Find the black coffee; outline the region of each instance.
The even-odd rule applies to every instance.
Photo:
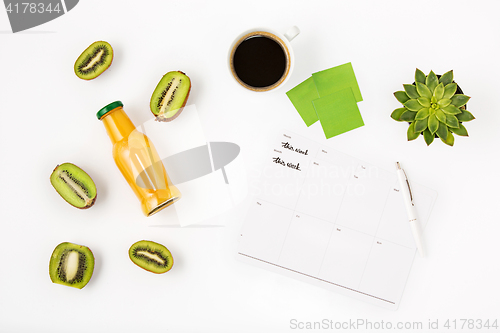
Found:
[[[285,52],[279,43],[272,39],[261,35],[255,35],[246,39],[238,45],[234,53],[233,60],[233,65],[235,73],[241,81],[252,87],[261,88],[271,86],[279,81],[285,73],[287,66],[287,58]]]

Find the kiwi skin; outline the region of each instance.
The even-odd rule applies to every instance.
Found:
[[[96,78],[105,72],[111,65],[114,58],[114,52],[112,46],[108,42],[102,41],[96,41],[86,48],[80,55],[75,62],[74,67],[74,71],[77,76],[82,79],[87,81],[92,80]],[[79,68],[80,64],[86,57],[89,53],[87,52],[100,44],[104,45],[108,48],[109,56],[109,61],[97,75],[93,74],[87,75],[79,73]]]
[[[157,274],[162,274],[167,272],[173,267],[174,261],[173,257],[170,251],[166,247],[161,244],[151,241],[143,240],[135,243],[130,247],[129,252],[129,257],[132,262],[139,267],[147,271]],[[162,268],[156,267],[148,267],[148,263],[144,263],[143,266],[138,263],[145,260],[140,258],[135,257],[135,250],[138,248],[144,249],[149,251],[154,250],[156,253],[159,249],[162,256],[166,256],[168,260],[167,261],[167,267]]]
[[[60,165],[57,165],[54,169],[50,177],[50,181],[52,185],[56,190],[57,193],[67,202],[74,207],[78,208],[79,209],[87,209],[93,206],[94,205],[97,198],[97,188],[91,177],[82,169],[71,163],[67,162]],[[64,197],[56,188],[52,182],[52,179],[55,173],[58,168],[63,168],[68,165],[70,165],[78,169],[82,172],[86,174],[92,183],[95,188],[96,194],[95,192],[95,197],[93,198],[91,202],[87,203],[84,207],[79,207],[73,204]]]
[[[170,122],[177,118],[182,112],[186,104],[189,97],[192,86],[191,79],[183,72],[179,70],[176,72],[178,72],[184,75],[188,78],[190,82],[189,89],[186,95],[184,102],[173,117],[167,118],[162,117],[157,115],[153,113],[155,116],[155,120],[161,122]],[[164,74],[166,75],[170,73],[171,72]],[[152,97],[153,99],[154,94],[154,92]]]

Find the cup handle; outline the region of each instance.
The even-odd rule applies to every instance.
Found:
[[[287,41],[291,41],[300,33],[300,29],[296,26],[294,26],[288,30],[285,34],[285,37],[289,40]]]

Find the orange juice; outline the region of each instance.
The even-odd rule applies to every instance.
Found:
[[[171,184],[163,164],[153,144],[147,136],[136,130],[134,125],[124,111],[122,102],[116,101],[102,108],[97,114],[98,119],[102,121],[111,140],[113,145],[113,157],[117,166],[128,183],[140,201],[143,213],[148,217],[179,200],[181,196],[180,192],[176,187]]]

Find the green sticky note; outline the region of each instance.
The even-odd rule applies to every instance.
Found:
[[[288,97],[302,118],[305,123],[308,127],[317,121],[318,117],[311,101],[320,97],[316,88],[314,81],[312,77],[310,77],[286,93]]]
[[[347,88],[351,88],[355,98],[356,102],[362,101],[362,97],[351,63],[347,63],[342,65],[325,70],[312,74],[313,79],[320,97],[328,96],[333,93]]]
[[[346,88],[348,89],[341,90],[315,100],[313,100],[313,104],[327,139],[354,129],[364,125],[354,94],[351,88]]]

